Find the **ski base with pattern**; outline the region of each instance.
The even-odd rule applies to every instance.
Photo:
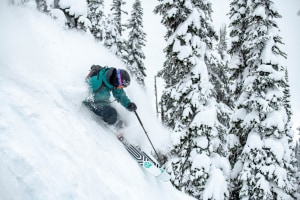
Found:
[[[141,167],[154,176],[165,182],[169,181],[170,179],[170,175],[152,158],[149,156],[144,152],[138,148],[129,143],[123,136],[118,136],[118,138],[122,143],[126,149],[131,155],[138,163]]]

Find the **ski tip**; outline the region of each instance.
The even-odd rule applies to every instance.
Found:
[[[161,169],[161,174],[157,176],[161,181],[166,182],[170,181],[171,177],[171,175],[167,173],[165,169],[161,168],[160,171]]]

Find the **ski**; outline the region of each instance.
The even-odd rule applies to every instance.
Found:
[[[159,178],[161,180],[167,182],[165,181],[169,181],[170,177],[170,176],[154,159],[147,155],[147,154],[137,147],[136,147],[131,144],[122,136],[118,136],[118,139],[121,141],[125,148],[138,163],[141,167],[154,176]]]

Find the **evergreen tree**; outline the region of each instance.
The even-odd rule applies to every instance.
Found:
[[[142,50],[142,47],[145,46],[146,37],[146,33],[144,33],[142,29],[143,27],[142,21],[143,11],[140,0],[136,0],[134,4],[133,5],[131,16],[128,23],[127,28],[130,30],[129,35],[129,39],[127,43],[127,55],[125,59],[129,70],[134,77],[136,78],[137,82],[143,86],[144,86],[144,79],[146,75],[145,70],[146,70],[144,64],[143,60],[145,59],[145,56]]]
[[[233,43],[230,51],[233,56],[232,68],[234,72],[233,76],[237,81],[235,89],[235,93],[237,101],[235,110],[232,121],[231,133],[238,136],[240,146],[237,146],[234,153],[233,183],[235,187],[231,196],[232,199],[295,199],[296,186],[295,185],[295,170],[291,163],[294,161],[292,144],[293,136],[290,125],[289,102],[285,93],[288,89],[288,86],[286,69],[278,58],[281,57],[285,58],[286,54],[280,50],[281,38],[278,34],[279,30],[276,21],[280,16],[271,0],[252,0],[246,2],[242,0],[237,1],[233,0],[230,5],[232,10],[230,11],[232,31]]]
[[[56,1],[54,1],[54,5],[57,6],[58,9],[62,10],[64,14],[66,17],[67,21],[66,25],[70,28],[75,28],[79,30],[90,31],[91,26],[91,22],[90,21],[87,17],[87,3],[84,1],[81,2],[83,7],[82,10],[78,11],[79,10],[78,7],[70,2],[66,1],[66,2],[58,0]],[[84,13],[82,12],[84,9]]]
[[[283,101],[284,107],[286,110],[287,115],[288,119],[287,128],[287,130],[289,133],[292,127],[292,111],[290,98],[291,98],[290,92],[290,88],[288,76],[288,72],[286,68],[285,73],[285,81],[283,94],[284,96]]]
[[[123,30],[122,23],[122,13],[127,14],[127,12],[123,10],[122,11],[122,6],[126,4],[126,2],[122,0],[113,0],[111,11],[112,11],[112,14],[114,18],[114,20],[116,24],[117,29],[119,34],[122,35]]]
[[[228,185],[227,180],[229,173],[229,161],[223,156],[222,143],[222,137],[218,134],[218,130],[221,125],[217,120],[217,104],[213,89],[208,72],[208,67],[218,66],[217,53],[213,52],[217,37],[213,28],[211,18],[211,4],[206,1],[190,0],[186,1],[176,0],[169,2],[160,0],[160,4],[155,9],[155,13],[162,15],[162,23],[166,26],[167,30],[166,38],[169,43],[165,50],[167,60],[164,63],[163,69],[160,71],[159,76],[163,77],[166,83],[166,87],[162,95],[161,102],[163,109],[164,123],[172,129],[174,137],[178,137],[172,150],[172,160],[169,162],[172,167],[172,183],[179,189],[199,199],[228,199]],[[212,186],[216,180],[221,184]]]
[[[115,22],[114,17],[110,14],[109,13],[106,19],[104,27],[105,27],[104,46],[105,46],[113,53],[120,57],[122,56],[121,52],[120,51],[120,47],[123,43],[123,38],[122,40],[120,33],[119,35],[118,29]]]
[[[106,33],[106,40],[110,41],[105,43],[112,43],[108,45],[107,45],[113,53],[122,58],[123,57],[123,53],[125,50],[125,43],[122,37],[123,28],[121,18],[122,20],[122,13],[126,14],[128,13],[124,11],[123,12],[122,7],[125,3],[126,5],[125,1],[121,0],[113,0],[111,10],[112,12],[110,17],[108,17],[109,22],[106,24],[110,27],[107,28]],[[107,31],[107,30],[114,30],[114,32],[110,34]]]
[[[89,11],[88,14],[88,18],[91,22],[91,28],[90,30],[94,37],[99,40],[102,41],[104,37],[104,31],[105,29],[104,24],[105,26],[104,18],[105,20],[104,11],[104,4],[103,0],[88,0],[88,7]]]
[[[298,200],[300,197],[300,137],[296,143],[295,153],[296,159],[296,166],[298,170],[297,171],[297,181],[298,189],[297,187],[298,196]],[[296,134],[300,135],[300,127],[297,128],[298,133]]]
[[[295,151],[297,153],[295,153],[297,161],[297,165],[295,166],[297,166],[299,175],[300,175],[300,139],[298,139],[298,142],[297,140]],[[300,131],[300,127],[298,127],[297,130]],[[300,187],[300,184],[297,185]],[[298,135],[300,134],[299,132]]]
[[[222,125],[223,128],[219,130],[220,134],[228,132],[229,125],[234,99],[233,101],[229,86],[229,82],[230,74],[228,66],[229,58],[227,51],[227,35],[225,24],[220,30],[220,36],[218,42],[215,46],[216,46],[216,51],[211,52],[210,54],[206,53],[206,64],[208,65],[208,69],[210,78],[210,82],[213,84],[214,88],[213,92],[215,97],[218,104],[218,110],[217,108],[218,114],[218,120]]]
[[[230,71],[231,79],[230,78],[233,95],[235,102],[241,93],[242,84],[244,77],[248,74],[244,74],[249,70],[243,69],[247,67],[245,64],[244,57],[244,49],[240,48],[244,40],[244,33],[246,29],[246,22],[245,22],[247,10],[246,9],[246,4],[247,0],[232,0],[230,4],[230,14],[229,12],[230,19],[230,24],[231,32],[230,30],[231,44],[231,48],[228,50],[231,55],[231,60],[229,65],[231,72]]]
[[[229,27],[230,27],[231,47],[228,52],[230,53],[231,59],[229,64],[230,76],[230,85],[233,103],[234,108],[237,100],[240,94],[241,94],[243,79],[246,74],[248,70],[246,70],[247,66],[245,64],[244,57],[243,53],[244,51],[241,46],[244,40],[244,33],[246,29],[246,24],[245,19],[247,10],[246,9],[246,0],[232,0],[230,4],[230,10],[229,14],[230,18],[230,22]],[[242,148],[241,148],[238,136],[239,134],[238,129],[232,129],[231,127],[228,138],[230,142],[228,145],[231,150],[229,155],[229,159],[232,166],[237,162],[237,158],[241,153]],[[237,127],[240,125],[240,121],[236,120],[232,123]],[[231,195],[231,199],[238,199],[240,198]],[[233,188],[233,192],[237,189]]]
[[[218,51],[221,56],[222,60],[228,60],[227,51],[227,30],[226,25],[223,25],[220,29],[220,33],[219,42],[217,47]]]

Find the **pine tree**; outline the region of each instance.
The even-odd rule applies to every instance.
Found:
[[[113,0],[111,11],[112,11],[112,14],[114,18],[114,20],[116,24],[117,29],[119,34],[122,35],[123,30],[122,21],[121,22],[122,17],[122,13],[125,14],[127,14],[127,12],[123,10],[122,11],[122,6],[126,4],[126,2],[122,0]]]
[[[296,165],[298,169],[298,173],[300,173],[300,139],[298,139],[297,144],[295,150],[296,153],[295,153],[297,161],[297,164]],[[297,130],[300,131],[300,127],[298,127]],[[298,183],[299,187],[300,187],[300,186]],[[299,132],[298,135],[300,134]]]
[[[279,48],[282,43],[276,19],[281,17],[275,8],[274,3],[270,0],[262,0],[240,1],[233,0],[230,5],[232,9],[230,13],[232,30],[230,35],[233,37],[233,43],[230,51],[233,56],[233,78],[237,80],[235,91],[237,101],[235,110],[232,121],[231,133],[239,137],[239,145],[234,149],[233,158],[234,165],[233,174],[233,183],[235,187],[231,196],[232,199],[295,199],[295,170],[291,163],[294,161],[292,144],[293,136],[290,125],[289,102],[285,93],[288,89],[288,86],[286,69],[280,61],[279,57],[285,58],[286,54]]]
[[[129,39],[127,43],[127,55],[125,59],[127,61],[125,61],[129,70],[134,77],[135,77],[137,81],[140,85],[144,86],[144,79],[146,75],[145,70],[146,70],[144,64],[143,60],[145,59],[145,56],[142,50],[142,47],[145,46],[146,37],[146,33],[144,33],[142,29],[143,27],[142,21],[143,11],[140,0],[136,0],[133,6],[132,10],[131,17],[128,22],[127,28],[130,30],[129,35]]]
[[[298,170],[297,171],[297,182],[298,188],[297,187],[298,196],[298,200],[300,196],[300,137],[296,143],[295,153],[296,159],[296,166]],[[300,127],[297,128],[298,133],[296,134],[300,135]]]
[[[231,44],[231,49],[228,50],[231,55],[231,60],[229,65],[231,72],[230,71],[231,77],[231,85],[233,93],[234,100],[235,102],[241,93],[242,83],[244,78],[247,74],[247,70],[243,69],[247,67],[245,64],[244,57],[244,49],[240,48],[244,40],[244,33],[246,29],[246,22],[245,22],[247,10],[246,9],[246,4],[247,0],[232,0],[230,4],[230,14],[229,12],[230,20],[230,24],[231,32],[230,30]]]
[[[209,66],[210,72],[209,71],[211,83],[214,85],[214,95],[217,101],[217,117],[218,121],[221,125],[218,131],[220,136],[222,136],[222,143],[225,143],[226,147],[222,148],[226,151],[222,154],[229,156],[229,152],[230,144],[228,141],[228,130],[230,126],[230,119],[232,114],[232,110],[234,106],[234,100],[231,93],[229,80],[230,78],[229,61],[230,55],[226,52],[228,51],[227,46],[227,32],[226,25],[223,25],[220,29],[220,35],[218,43],[216,49],[219,55],[214,56],[218,58],[216,63],[210,67]]]
[[[105,26],[104,44],[110,51],[120,57],[122,56],[121,52],[120,51],[120,47],[123,43],[123,38],[122,40],[120,33],[119,35],[118,29],[115,22],[114,17],[110,14],[108,14],[107,19],[106,17],[104,28]]]
[[[206,62],[209,66],[208,68],[210,77],[210,81],[214,86],[214,95],[218,104],[218,118],[220,123],[226,128],[222,131],[218,131],[221,133],[227,132],[227,130],[229,127],[230,116],[232,112],[233,103],[234,101],[231,96],[229,81],[230,75],[228,64],[229,62],[229,56],[227,46],[227,34],[226,27],[227,26],[223,25],[220,30],[220,36],[218,40],[216,46],[216,51],[212,52],[209,56],[205,56],[207,57]],[[218,54],[214,53],[218,51]]]
[[[246,24],[245,19],[247,10],[246,9],[246,0],[232,0],[230,4],[230,10],[229,14],[230,18],[230,24],[229,26],[231,30],[230,32],[231,42],[231,47],[228,52],[230,53],[231,59],[229,65],[230,74],[230,78],[229,82],[231,90],[233,105],[234,108],[238,98],[241,93],[243,80],[248,70],[245,70],[246,67],[243,53],[244,51],[241,46],[244,40],[244,33],[246,29]],[[231,150],[229,155],[229,159],[232,166],[237,162],[237,158],[241,153],[242,148],[241,147],[238,136],[239,134],[238,129],[231,128],[228,137],[231,142],[228,145]],[[235,127],[240,127],[240,121],[236,118],[233,122]],[[238,199],[240,198],[235,196],[231,195],[231,199]],[[233,188],[233,194],[235,194],[234,192],[237,188]]]
[[[228,46],[227,43],[227,30],[226,25],[223,25],[220,29],[220,35],[219,42],[217,47],[218,51],[221,56],[222,60],[228,60],[227,49],[228,51],[227,46]]]
[[[292,127],[292,113],[291,102],[290,98],[291,98],[290,92],[290,88],[288,76],[288,72],[286,68],[285,73],[285,81],[283,94],[284,96],[283,101],[284,107],[286,110],[287,115],[288,119],[289,124],[288,122],[287,126],[287,130],[289,133]]]
[[[104,32],[105,28],[104,26],[105,24],[104,19],[105,21],[104,10],[104,1],[102,0],[88,0],[88,7],[89,11],[88,14],[88,18],[91,22],[91,28],[90,30],[94,37],[99,40],[102,41],[104,37]]]
[[[58,1],[54,1],[54,5],[59,9],[62,10],[67,20],[67,21],[66,25],[70,28],[75,28],[79,30],[83,30],[84,31],[89,32],[91,27],[91,23],[89,19],[87,17],[87,4],[84,0],[83,6],[86,10],[85,14],[81,12],[77,9],[76,5],[72,4],[72,2],[67,2],[69,1],[64,2]]]
[[[218,66],[217,53],[213,52],[217,37],[212,25],[211,16],[211,4],[208,2],[192,0],[188,1],[174,0],[170,3],[166,1],[161,0],[159,5],[155,9],[155,13],[162,15],[162,23],[166,26],[167,30],[166,38],[169,45],[165,48],[166,58],[163,68],[159,74],[166,81],[166,86],[161,99],[161,103],[163,107],[164,123],[172,129],[174,137],[178,137],[172,150],[173,155],[170,164],[172,167],[172,183],[179,189],[199,199],[229,199],[227,180],[229,173],[229,162],[223,155],[222,138],[218,133],[218,129],[221,125],[217,120],[217,104],[213,89],[208,72],[208,67]],[[217,180],[223,184],[221,187],[209,185]]]
[[[106,31],[105,42],[106,46],[114,53],[118,56],[122,58],[123,56],[123,51],[125,51],[125,43],[122,37],[123,28],[121,18],[122,20],[122,13],[126,14],[128,13],[124,11],[123,12],[122,7],[125,3],[126,5],[125,1],[121,0],[113,0],[111,7],[111,11],[112,11],[111,15],[107,18],[108,22],[106,25],[108,26]],[[113,32],[109,34],[109,30],[113,30]]]

